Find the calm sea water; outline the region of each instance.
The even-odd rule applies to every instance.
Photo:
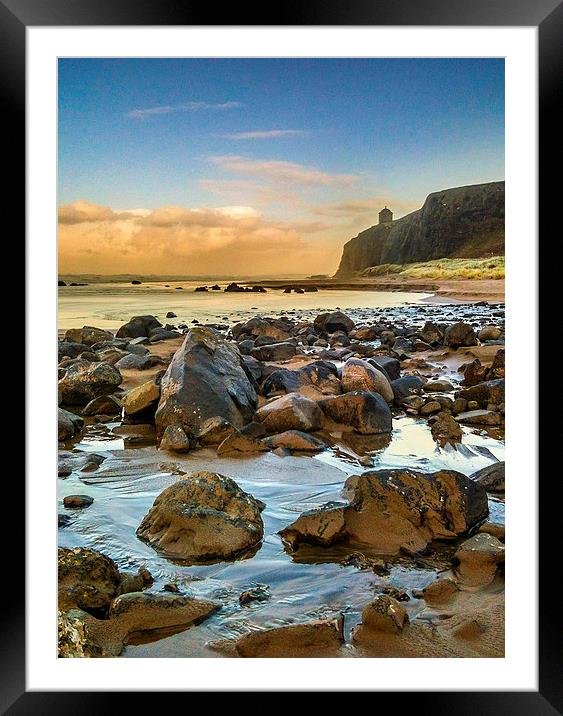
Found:
[[[195,292],[195,288],[205,284],[201,281],[153,281],[131,286],[130,282],[92,283],[86,286],[60,286],[58,296],[58,324],[60,329],[76,328],[91,324],[104,329],[116,329],[134,315],[152,314],[163,320],[168,310],[177,313],[177,322],[231,320],[243,319],[257,313],[278,313],[285,310],[310,311],[340,308],[344,310],[351,309],[396,306],[420,301],[432,294],[419,293],[336,290],[320,290],[314,293],[286,294],[280,289],[267,289],[267,293],[235,293],[220,291]],[[230,281],[218,281],[223,289]]]

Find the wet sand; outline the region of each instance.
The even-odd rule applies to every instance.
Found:
[[[250,282],[244,285],[254,285],[258,284],[268,287],[282,289],[287,286],[294,286],[302,288],[313,285],[324,290],[343,290],[393,292],[417,292],[433,294],[424,300],[431,300],[435,297],[464,302],[475,302],[485,300],[491,302],[505,302],[505,279],[449,279],[445,280],[437,279],[412,279],[389,276],[376,279],[370,278],[359,278],[341,279],[337,278],[314,280],[316,279],[303,279],[294,281],[280,280],[272,280],[257,282]]]

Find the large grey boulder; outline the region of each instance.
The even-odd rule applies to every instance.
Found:
[[[157,433],[160,437],[168,425],[180,424],[188,434],[198,435],[207,420],[217,416],[222,417],[236,427],[241,427],[252,418],[256,404],[256,393],[243,367],[242,358],[236,346],[225,340],[214,328],[194,327],[188,333],[182,345],[176,352],[161,382],[161,395],[155,418]]]

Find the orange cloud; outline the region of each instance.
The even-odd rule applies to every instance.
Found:
[[[162,207],[152,211],[118,212],[86,202],[77,203],[60,207],[59,238],[59,273],[93,273],[110,274],[134,272],[144,273],[250,275],[332,271],[338,259],[322,240],[306,239],[305,236],[321,232],[329,227],[319,221],[277,222],[266,220],[254,207],[236,206],[213,208]]]

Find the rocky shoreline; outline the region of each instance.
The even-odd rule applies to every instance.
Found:
[[[135,316],[114,333],[93,327],[68,330],[59,340],[59,476],[61,488],[59,571],[59,655],[66,657],[119,656],[133,644],[154,643],[189,631],[193,643],[208,624],[224,621],[219,639],[198,638],[213,655],[233,657],[326,656],[502,656],[504,652],[504,525],[495,519],[504,503],[504,464],[483,446],[486,466],[468,471],[476,436],[501,444],[504,438],[504,304],[482,302],[474,304],[416,304],[391,308],[320,312],[292,310],[235,323],[161,322],[156,316]],[[249,569],[269,549],[282,556],[305,580],[326,562],[363,585],[369,577],[369,597],[346,606],[346,589],[335,600],[319,597],[318,610],[304,610],[288,623],[248,623],[247,618],[281,605],[277,586],[246,579],[240,592],[218,589],[210,571],[230,565]],[[408,422],[434,442],[436,454],[453,461],[465,457],[464,472],[434,463],[381,465],[381,457]],[[103,504],[100,521],[114,519],[110,479],[128,481],[127,545],[87,545],[92,523],[84,523]],[[321,485],[323,476],[343,463],[345,472],[335,499],[303,509],[283,510],[301,480]],[[246,477],[260,472],[253,485],[277,470],[287,482],[256,495],[246,485]],[[163,486],[150,499],[143,494],[143,476],[161,476]],[[84,449],[101,436],[109,442],[123,440],[123,450]],[[167,581],[167,565],[175,565],[186,580]],[[140,560],[127,555],[133,540],[146,558]],[[243,613],[243,628],[228,628]],[[419,589],[404,576],[416,572]]]

